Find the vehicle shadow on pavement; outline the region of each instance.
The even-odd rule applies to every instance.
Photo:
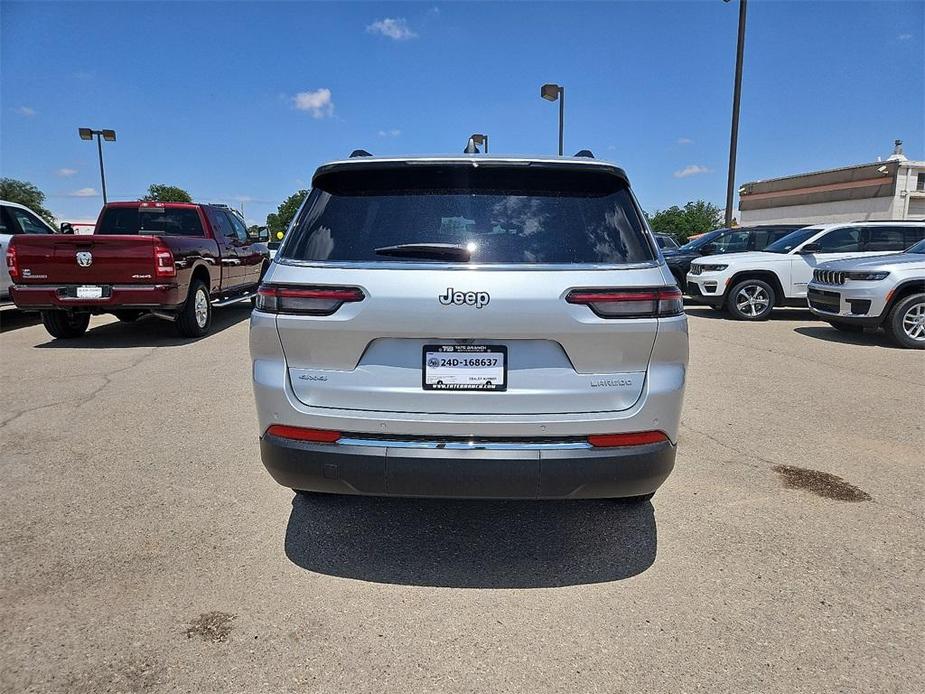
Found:
[[[769,321],[816,321],[820,320],[808,309],[797,308],[793,307],[785,307],[772,310]],[[685,303],[685,313],[690,316],[712,319],[726,320],[732,322],[743,322],[741,321],[736,321],[725,312],[719,311],[707,306],[696,304],[690,305]]]
[[[31,312],[28,313],[14,309],[0,310],[0,333],[2,333],[37,325],[41,323],[41,318],[39,313]]]
[[[841,331],[827,326],[809,326],[793,328],[796,333],[824,341],[862,346],[877,346],[901,350],[900,346],[896,344],[883,332],[867,333],[857,332],[857,333]]]
[[[657,548],[657,532],[652,503],[628,503],[619,500],[515,501],[445,500],[305,494],[296,494],[285,537],[285,554],[294,564],[317,573],[381,583],[454,588],[534,588],[567,586],[621,580],[644,572],[655,560]]]
[[[187,338],[179,336],[175,324],[152,316],[144,317],[133,323],[126,323],[115,321],[90,329],[84,336],[74,339],[53,339],[35,346],[39,348],[51,348],[88,349],[103,348],[107,349],[182,345],[209,338],[251,317],[252,308],[249,302],[217,309],[213,312],[212,323],[209,333],[201,338]]]

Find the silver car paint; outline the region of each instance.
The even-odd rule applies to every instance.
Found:
[[[408,262],[354,263],[293,262],[276,257],[264,281],[270,283],[360,286],[367,299],[342,306],[333,316],[275,315],[255,310],[251,318],[250,345],[260,434],[274,423],[363,434],[420,436],[561,437],[660,429],[676,443],[688,360],[687,316],[641,319],[603,319],[584,306],[568,304],[564,298],[570,289],[592,287],[626,288],[675,285],[660,253],[657,261],[623,266],[565,265],[440,265]],[[426,343],[462,343],[468,341],[508,345],[509,385],[505,393],[470,393],[423,391],[421,387],[421,346]],[[440,304],[437,298],[448,290],[489,292],[491,300],[483,307]],[[583,166],[613,166],[602,162],[581,159]]]
[[[817,269],[838,272],[860,271],[873,272],[889,272],[888,276],[882,280],[875,281],[846,279],[843,285],[832,285],[813,280],[808,287],[824,291],[837,291],[840,295],[840,309],[837,314],[820,310],[810,305],[811,312],[823,317],[858,317],[851,312],[850,300],[871,300],[871,305],[866,317],[883,317],[892,291],[902,284],[911,281],[919,281],[925,283],[925,255],[917,253],[901,253],[880,256],[832,261],[819,265]]]

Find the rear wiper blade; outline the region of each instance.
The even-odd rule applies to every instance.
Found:
[[[471,254],[466,245],[438,243],[408,243],[376,248],[375,253],[379,255],[441,260],[452,260],[466,262],[470,260]]]

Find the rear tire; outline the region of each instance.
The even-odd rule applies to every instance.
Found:
[[[49,334],[56,338],[63,339],[73,339],[81,336],[87,331],[90,319],[90,313],[72,313],[61,310],[41,311],[42,322]]]
[[[731,316],[737,320],[750,321],[765,321],[769,319],[776,300],[775,290],[767,282],[757,279],[747,279],[735,285],[727,296],[726,305]]]
[[[139,310],[127,310],[121,311],[114,312],[115,317],[121,322],[131,323],[137,321],[143,314],[143,312]]]
[[[212,308],[208,287],[200,280],[195,280],[191,283],[187,300],[178,314],[176,324],[179,334],[184,337],[196,338],[205,336],[209,332],[212,316]]]
[[[852,333],[863,333],[863,326],[836,321],[829,320],[828,323],[835,329],[843,332]]]
[[[902,299],[896,303],[889,315],[884,327],[895,343],[902,347],[914,349],[925,349],[925,294],[913,294]]]

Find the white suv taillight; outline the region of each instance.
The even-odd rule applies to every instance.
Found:
[[[681,290],[676,287],[653,287],[655,288],[621,289],[593,288],[572,290],[566,297],[567,303],[586,305],[596,314],[603,318],[630,318],[674,316],[683,314],[683,302]]]
[[[258,291],[256,308],[264,312],[286,314],[321,315],[332,315],[345,303],[362,301],[366,296],[361,289],[354,287],[320,286],[306,287],[292,287],[268,285],[262,285]]]
[[[154,248],[155,273],[155,277],[161,279],[175,277],[177,273],[173,254],[169,247],[161,243],[157,243]]]

